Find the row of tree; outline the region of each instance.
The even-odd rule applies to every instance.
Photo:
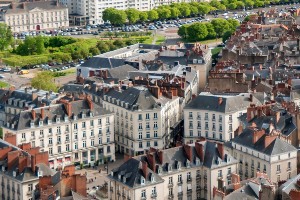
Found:
[[[272,3],[275,4],[280,2],[280,0],[223,0],[219,1],[217,0],[213,0],[209,2],[202,2],[180,3],[174,3],[170,5],[164,5],[160,6],[155,9],[148,11],[140,11],[136,9],[132,8],[125,10],[118,10],[114,8],[108,8],[103,11],[103,21],[109,21],[111,24],[120,26],[128,22],[131,24],[138,22],[152,21],[170,19],[182,18],[187,17],[207,14],[212,11],[219,10],[231,10],[249,8],[258,7],[262,7],[268,5]],[[281,0],[284,2],[290,2],[285,0]]]
[[[180,27],[178,31],[178,35],[190,42],[200,41],[210,39],[214,39],[227,36],[232,34],[239,25],[238,21],[234,19],[230,19],[226,20],[225,19],[217,18],[218,19],[214,19],[210,22],[207,22],[203,23],[199,22],[188,25],[184,25]]]

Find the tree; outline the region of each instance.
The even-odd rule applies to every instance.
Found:
[[[227,8],[231,10],[233,10],[237,8],[237,4],[235,3],[232,3],[228,4]]]
[[[206,23],[204,23],[206,27],[208,32],[207,39],[214,39],[218,36],[217,35],[212,24],[208,22]]]
[[[102,54],[103,53],[110,51],[108,50],[110,50],[108,44],[107,46],[106,42],[102,41],[99,41],[96,46]]]
[[[54,80],[53,73],[49,71],[42,71],[44,72],[37,73],[34,78],[31,79],[31,86],[35,88],[44,90],[49,91],[56,91],[58,90],[58,86],[54,83]]]
[[[99,49],[96,47],[92,47],[89,49],[89,53],[91,53],[93,55],[99,55],[100,53]]]
[[[157,9],[157,14],[158,12],[159,19],[167,19],[171,17],[171,10],[168,8],[165,7]]]
[[[171,7],[170,9],[171,13],[171,18],[175,19],[179,17],[178,16],[180,15],[180,13],[179,9],[175,7]]]
[[[139,19],[140,15],[140,11],[136,10],[138,9],[132,8],[130,8],[125,11],[127,15],[127,18],[130,24],[132,24],[136,23]]]
[[[0,50],[2,51],[6,49],[13,41],[13,37],[10,27],[3,23],[0,23]]]
[[[116,39],[113,43],[113,45],[114,45],[119,48],[121,48],[125,46],[126,45],[124,41],[119,39],[117,41]]]
[[[148,18],[150,21],[154,21],[158,19],[159,17],[159,16],[156,10],[151,10],[149,11],[148,12]]]
[[[187,30],[189,25],[183,25],[179,27],[178,31],[178,35],[183,38],[186,39],[188,35],[188,31]]]
[[[119,10],[115,12],[111,15],[110,23],[111,21],[111,24],[116,25],[123,25],[126,21],[127,17],[125,11],[121,10]]]
[[[191,41],[199,41],[203,40],[207,37],[208,33],[207,29],[205,24],[201,23],[196,23],[192,24],[187,28],[188,38]]]
[[[245,4],[241,1],[237,1],[236,3],[237,9],[243,9],[245,6]]]
[[[244,3],[246,7],[253,7],[254,3],[252,0],[244,0]]]
[[[190,11],[190,15],[197,15],[199,12],[197,7],[193,5],[189,5]]]
[[[108,8],[104,10],[103,13],[102,19],[106,22],[111,20],[113,13],[117,10],[114,8]]]
[[[148,20],[148,13],[144,11],[139,13],[139,18],[141,22],[146,22],[144,21]]]
[[[217,19],[213,19],[211,22],[211,24],[213,25],[215,32],[219,35],[217,36],[222,36],[224,33],[230,29],[230,26],[228,21],[224,19],[219,18]]]
[[[231,31],[227,31],[223,34],[222,39],[223,43],[225,43],[228,39],[229,38],[230,38],[233,32]]]
[[[44,45],[44,38],[42,36],[39,36],[35,37],[35,39],[36,52],[34,53],[38,54],[42,54],[45,53],[46,49]]]
[[[191,12],[191,11],[188,5],[184,4],[183,4],[178,7],[178,8],[180,12],[181,15],[179,16],[183,16],[186,17],[190,16]]]
[[[229,27],[232,32],[234,32],[236,29],[240,24],[240,22],[238,20],[230,18],[230,19],[227,20],[228,24],[229,22]]]
[[[198,7],[199,14],[200,14],[204,15],[209,13],[211,9],[209,8],[212,8],[208,5],[206,5],[200,4]]]

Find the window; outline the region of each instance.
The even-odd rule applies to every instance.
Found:
[[[291,162],[288,162],[288,170],[292,169],[291,168]]]
[[[218,170],[218,177],[222,177],[222,170]]]
[[[226,170],[228,171],[228,175],[232,174],[231,173],[231,167],[230,167]]]
[[[138,116],[138,120],[141,121],[142,119],[142,114],[139,114]]]
[[[49,138],[49,144],[54,144],[52,142],[52,138]]]
[[[181,183],[182,181],[182,175],[180,173],[178,176],[178,182]]]
[[[223,139],[222,134],[221,132],[219,135],[220,140],[222,140]]]
[[[155,119],[159,118],[157,117],[157,113],[154,113],[154,119]]]
[[[146,120],[149,120],[150,118],[150,117],[149,113],[146,113]]]
[[[197,128],[200,129],[201,129],[201,121],[198,121],[197,124]]]
[[[193,130],[189,130],[190,137],[193,137]]]
[[[74,126],[74,130],[77,130],[78,128],[77,123],[75,123]]]
[[[205,136],[207,139],[208,135],[208,131],[205,131]]]
[[[82,128],[86,128],[86,123],[84,122],[82,122]]]
[[[208,130],[209,128],[208,122],[205,122],[205,130]]]
[[[280,165],[277,165],[277,172],[280,172]]]
[[[150,136],[150,132],[147,132],[146,134],[146,138],[148,138],[149,140]]]
[[[280,175],[278,175],[277,178],[277,182],[282,181],[280,179]]]
[[[99,125],[103,124],[101,123],[101,119],[98,119],[98,125]]]
[[[33,130],[31,133],[32,138],[33,137],[35,136],[35,132]]]
[[[52,132],[52,128],[48,128],[50,129],[48,130],[50,135]]]
[[[201,120],[201,113],[199,112],[197,112],[197,119]]]
[[[173,196],[173,188],[169,188],[169,196]]]
[[[139,148],[143,148],[142,142],[139,142]]]
[[[150,147],[150,141],[147,141],[147,147]]]
[[[91,146],[94,146],[94,140],[91,140]]]
[[[158,145],[157,141],[154,141],[154,146],[158,146]]]
[[[215,131],[216,129],[215,123],[213,123],[212,126],[212,130]]]
[[[139,123],[139,125],[138,129],[141,130],[142,128],[142,123]]]
[[[107,137],[107,143],[110,143],[110,137]]]
[[[231,133],[232,129],[232,124],[229,124],[229,130]]]
[[[219,132],[222,132],[222,124],[219,124]]]
[[[158,128],[157,123],[158,122],[154,122],[154,128],[157,129]]]
[[[70,151],[70,145],[68,144],[66,144],[66,150],[67,152]]]
[[[102,144],[102,138],[98,138],[100,139],[98,140],[99,144]]]
[[[28,190],[29,192],[33,190],[33,184],[28,184]]]
[[[156,187],[153,187],[152,190],[152,194],[156,194]]]
[[[173,184],[173,177],[169,177],[169,184]]]
[[[25,133],[22,133],[22,139],[26,139],[26,137]]]
[[[150,129],[150,123],[148,122],[146,122],[146,129]]]
[[[229,115],[229,122],[232,122],[232,115]]]
[[[94,125],[94,121],[92,119],[90,122],[90,126],[93,127]]]
[[[193,113],[191,112],[189,112],[189,119],[192,119],[193,117]]]
[[[43,147],[44,147],[44,140],[42,138],[40,141],[40,146]]]
[[[208,113],[205,113],[205,120],[208,120]]]
[[[146,198],[146,190],[142,190],[141,195],[142,198]]]
[[[201,137],[201,132],[202,131],[198,130],[198,137]]]
[[[53,147],[49,148],[48,152],[49,152],[50,155],[53,155],[53,148],[51,148]]]
[[[61,127],[57,127],[57,133],[60,134],[61,132]]]
[[[188,172],[187,175],[187,180],[191,180],[191,172]]]
[[[139,132],[139,139],[142,139],[142,132]]]
[[[59,145],[61,142],[61,136],[58,136],[57,141]]]
[[[106,117],[106,124],[110,124],[110,120],[109,117]]]
[[[219,122],[222,122],[222,115],[219,115]]]
[[[83,146],[85,149],[86,145],[86,141],[83,141]]]
[[[86,136],[86,131],[83,131],[82,134],[83,134],[83,138],[87,137]]]
[[[212,114],[212,121],[215,121],[215,114]]]
[[[193,127],[193,121],[189,121],[189,128],[192,129]]]
[[[91,136],[94,136],[94,130],[91,130]]]

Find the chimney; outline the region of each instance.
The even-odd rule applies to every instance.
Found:
[[[4,136],[4,141],[5,141],[11,144],[16,146],[16,135],[11,133],[6,133]],[[1,157],[0,155],[0,159],[1,161]]]
[[[204,147],[202,143],[198,142],[195,143],[195,148],[197,153],[200,158],[201,162],[205,161],[204,160]]]
[[[250,94],[249,99],[250,102],[253,102],[253,96],[254,95]]]
[[[247,108],[247,122],[250,122],[256,115],[256,110],[257,112],[255,105],[252,105],[251,103],[250,107]]]
[[[297,42],[297,50],[300,51],[300,41],[298,37]]]
[[[275,135],[268,135],[265,137],[264,146],[266,148],[278,137]]]
[[[280,118],[280,112],[276,112],[276,123],[278,123]]]
[[[161,151],[158,151],[158,155],[160,163],[161,164],[163,164],[163,151],[159,150]]]
[[[91,111],[92,109],[93,111],[94,106],[92,100],[91,101],[90,97],[88,97],[87,100],[88,105]]]
[[[264,130],[260,130],[258,131],[254,131],[253,135],[253,139],[252,143],[255,144],[265,133],[265,131]]]
[[[31,110],[32,118],[34,121],[36,118],[36,113],[34,109]]]
[[[155,158],[155,154],[151,153],[148,153],[147,155],[147,159],[149,163],[150,167],[150,169],[154,172],[156,172],[156,165]]]
[[[224,151],[224,147],[223,143],[217,143],[217,148],[220,155],[220,157],[223,161],[224,159],[224,155],[225,155]]]
[[[183,148],[184,146],[184,150],[186,154],[189,161],[192,162],[193,160],[193,158],[192,147],[186,144],[184,144]]]
[[[243,129],[243,126],[241,125],[239,125],[236,131],[237,136],[238,136],[242,133]]]
[[[143,174],[145,179],[147,179],[148,173],[148,166],[146,161],[142,161],[142,168]]]
[[[65,107],[68,117],[71,117],[72,115],[72,104],[68,102],[65,104]]]
[[[218,105],[221,105],[223,101],[222,97],[219,97],[218,100]]]
[[[44,109],[45,108],[41,108],[41,117],[43,120],[45,116]]]
[[[238,174],[232,173],[231,176],[231,183],[233,184],[240,183],[240,176]]]
[[[33,101],[38,97],[37,93],[33,91],[32,94],[32,101]]]

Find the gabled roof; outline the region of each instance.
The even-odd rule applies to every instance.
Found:
[[[113,58],[107,58],[96,56],[89,59],[81,65],[81,67],[85,67],[98,69],[102,69],[106,68],[110,69],[113,68],[118,67],[125,64],[125,59]]]

